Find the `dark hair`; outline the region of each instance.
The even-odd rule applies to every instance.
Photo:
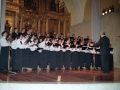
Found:
[[[16,29],[18,28],[14,28],[14,32]]]
[[[19,37],[24,35],[22,33],[19,33],[17,37],[19,38],[21,38]]]
[[[102,35],[106,35],[106,34],[103,30],[101,33]]]
[[[5,31],[2,32],[2,37],[4,33],[8,33]]]

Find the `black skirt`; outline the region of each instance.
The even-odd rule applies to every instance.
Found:
[[[52,69],[56,68],[56,51],[48,51],[48,57],[50,65],[50,69]]]
[[[23,49],[22,51],[23,55],[22,62],[22,67],[29,67],[29,57],[30,55],[29,54],[30,50],[28,49]]]
[[[64,56],[63,60],[64,66],[65,68],[69,68],[70,67],[71,59],[71,51],[67,50],[68,51],[64,52]]]
[[[74,52],[72,52],[72,58],[71,56],[72,62],[72,68],[78,68],[78,52],[76,51]]]
[[[39,63],[38,62],[38,56],[39,52],[37,51],[30,51],[29,64],[30,68],[37,69]]]
[[[100,54],[95,54],[95,67],[101,67],[101,61]]]
[[[14,67],[15,65],[14,70],[20,70],[18,71],[22,70],[22,49],[16,49],[15,52],[15,63]]]
[[[58,52],[56,52],[56,67],[59,68],[63,68],[63,58],[64,52],[60,51]]]
[[[16,50],[14,49],[11,50],[11,55],[10,66],[13,70],[15,66],[15,54]]]
[[[39,64],[39,67],[42,68],[47,68],[47,62],[48,64],[47,58],[48,54],[48,50],[42,50],[42,52],[38,54],[39,58],[38,60]]]
[[[78,63],[80,67],[84,67],[85,59],[85,52],[78,52]]]
[[[110,58],[109,65],[112,70],[113,67],[113,54],[110,54]]]
[[[5,47],[1,47],[0,60],[0,68],[8,70],[8,62],[9,50],[9,46]]]
[[[93,60],[93,55],[89,53],[85,53],[85,67],[88,69],[90,69],[91,63]]]

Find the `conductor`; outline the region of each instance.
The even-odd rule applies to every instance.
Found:
[[[93,46],[100,46],[100,51],[101,61],[101,65],[103,72],[100,74],[108,75],[110,73],[109,64],[110,51],[109,48],[110,41],[108,37],[107,38],[105,32],[101,32],[100,35],[100,41],[99,39],[98,43],[97,43]]]

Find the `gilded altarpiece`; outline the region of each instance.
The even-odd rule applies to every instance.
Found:
[[[28,30],[30,28],[32,28],[34,32],[39,31],[43,35],[47,32],[55,31],[56,33],[61,34],[61,33],[65,35],[70,32],[70,27],[69,29],[71,21],[70,18],[70,13],[68,13],[68,11],[64,2],[60,2],[59,0],[7,0],[6,3],[6,21],[8,18],[9,23],[10,23],[12,28],[10,32],[12,32],[13,28],[16,27],[21,31],[22,28],[26,28]]]

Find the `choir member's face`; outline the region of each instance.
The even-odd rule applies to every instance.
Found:
[[[46,35],[49,37],[49,34]]]
[[[15,29],[16,34],[18,31],[18,29]]]
[[[29,35],[26,35],[25,38],[28,39],[29,37]]]
[[[90,36],[87,36],[87,38],[90,38]]]
[[[54,42],[57,42],[57,39],[55,39]]]
[[[20,41],[23,37],[22,34],[21,36],[20,34]]]
[[[46,38],[43,40],[46,41]]]
[[[33,39],[36,37],[33,35],[32,38]]]
[[[40,33],[36,34],[39,36],[40,36]]]
[[[7,37],[8,34],[6,32],[2,35],[5,37]]]
[[[74,45],[76,45],[76,41],[75,40]]]
[[[30,29],[30,33],[32,33],[32,31],[34,30]]]
[[[38,42],[37,38],[35,41],[36,45]]]
[[[68,37],[71,35],[68,33],[67,36]]]
[[[56,32],[53,33],[56,34]]]
[[[73,34],[72,37],[75,37],[75,34]]]
[[[79,35],[78,38],[79,39],[80,39]]]
[[[61,40],[60,41],[59,39],[58,44],[61,44]]]
[[[63,37],[63,35],[60,36]]]
[[[23,34],[25,31],[25,29],[22,29]]]
[[[69,44],[70,42],[69,38],[66,42],[66,44]]]
[[[56,41],[53,39],[52,42],[53,43]]]
[[[63,43],[64,43],[64,40],[60,41]]]
[[[49,41],[51,39],[47,38],[46,40]]]
[[[38,40],[41,42],[42,42],[42,39]]]
[[[101,38],[105,35],[100,34],[100,38]]]
[[[58,34],[57,33],[56,38],[58,38]]]

